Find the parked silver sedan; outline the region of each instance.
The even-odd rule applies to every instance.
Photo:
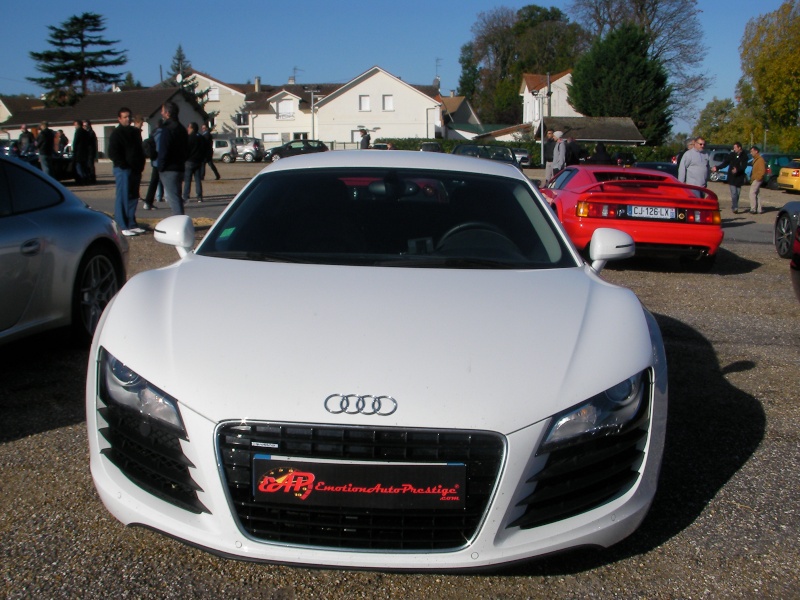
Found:
[[[94,331],[102,311],[126,280],[128,245],[111,217],[90,208],[62,185],[42,172],[14,158],[0,157],[0,344],[47,329],[72,325],[79,339],[88,340]]]

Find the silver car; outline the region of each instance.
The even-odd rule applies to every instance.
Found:
[[[38,170],[15,158],[0,157],[0,344],[47,329],[71,325],[80,341],[89,340],[105,307],[125,282],[128,253],[128,244],[111,218],[91,208],[56,181]]]
[[[263,160],[265,152],[263,146],[259,140],[251,137],[237,137],[233,139],[239,157],[241,157],[247,162],[259,162]]]
[[[215,138],[213,141],[213,160],[219,160],[225,163],[235,162],[238,156],[237,149],[232,139],[222,138]]]

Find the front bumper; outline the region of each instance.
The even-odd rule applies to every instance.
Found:
[[[273,529],[262,521],[261,507],[244,506],[234,492],[237,468],[243,466],[243,488],[250,489],[249,458],[238,462],[230,458],[233,445],[224,443],[241,424],[249,428],[247,436],[266,423],[245,421],[214,423],[182,406],[182,414],[189,440],[179,440],[177,463],[183,464],[198,503],[175,502],[169,484],[160,495],[147,491],[113,455],[107,429],[110,419],[102,402],[97,400],[93,386],[87,385],[87,421],[91,454],[91,471],[101,499],[111,513],[124,524],[146,526],[217,554],[248,560],[333,567],[424,571],[488,567],[581,546],[610,546],[632,533],[644,518],[655,492],[663,446],[666,415],[666,367],[662,360],[663,369],[655,373],[648,413],[638,427],[643,433],[635,448],[640,457],[633,463],[634,479],[604,500],[584,510],[553,521],[536,522],[528,508],[538,489],[532,479],[543,472],[549,456],[536,456],[532,449],[538,448],[547,426],[547,420],[504,435],[483,432],[486,439],[494,440],[492,475],[482,491],[484,498],[472,529],[464,529],[464,537],[439,548],[436,544],[381,547],[382,532],[378,530],[371,541],[360,545],[351,543],[350,532],[364,527],[359,515],[336,512],[335,521],[315,525],[318,513],[282,515]],[[292,517],[304,525],[284,535],[289,527],[281,527],[282,519]],[[410,525],[418,515],[396,515]],[[311,428],[306,424],[283,424],[289,429]],[[469,435],[475,432],[440,432]],[[302,540],[309,530],[316,534]]]

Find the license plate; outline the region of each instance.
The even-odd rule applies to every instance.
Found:
[[[311,462],[258,453],[253,459],[253,501],[295,506],[384,508],[389,509],[458,509],[464,507],[466,467],[463,463],[413,464],[325,461]]]
[[[643,206],[636,206],[632,205],[628,207],[628,213],[630,217],[639,218],[661,219],[668,220],[676,218],[676,209],[674,208]]]

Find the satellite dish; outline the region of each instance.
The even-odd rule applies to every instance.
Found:
[[[176,81],[180,84],[182,82],[183,78],[182,74],[178,73],[176,77],[175,76]]]

